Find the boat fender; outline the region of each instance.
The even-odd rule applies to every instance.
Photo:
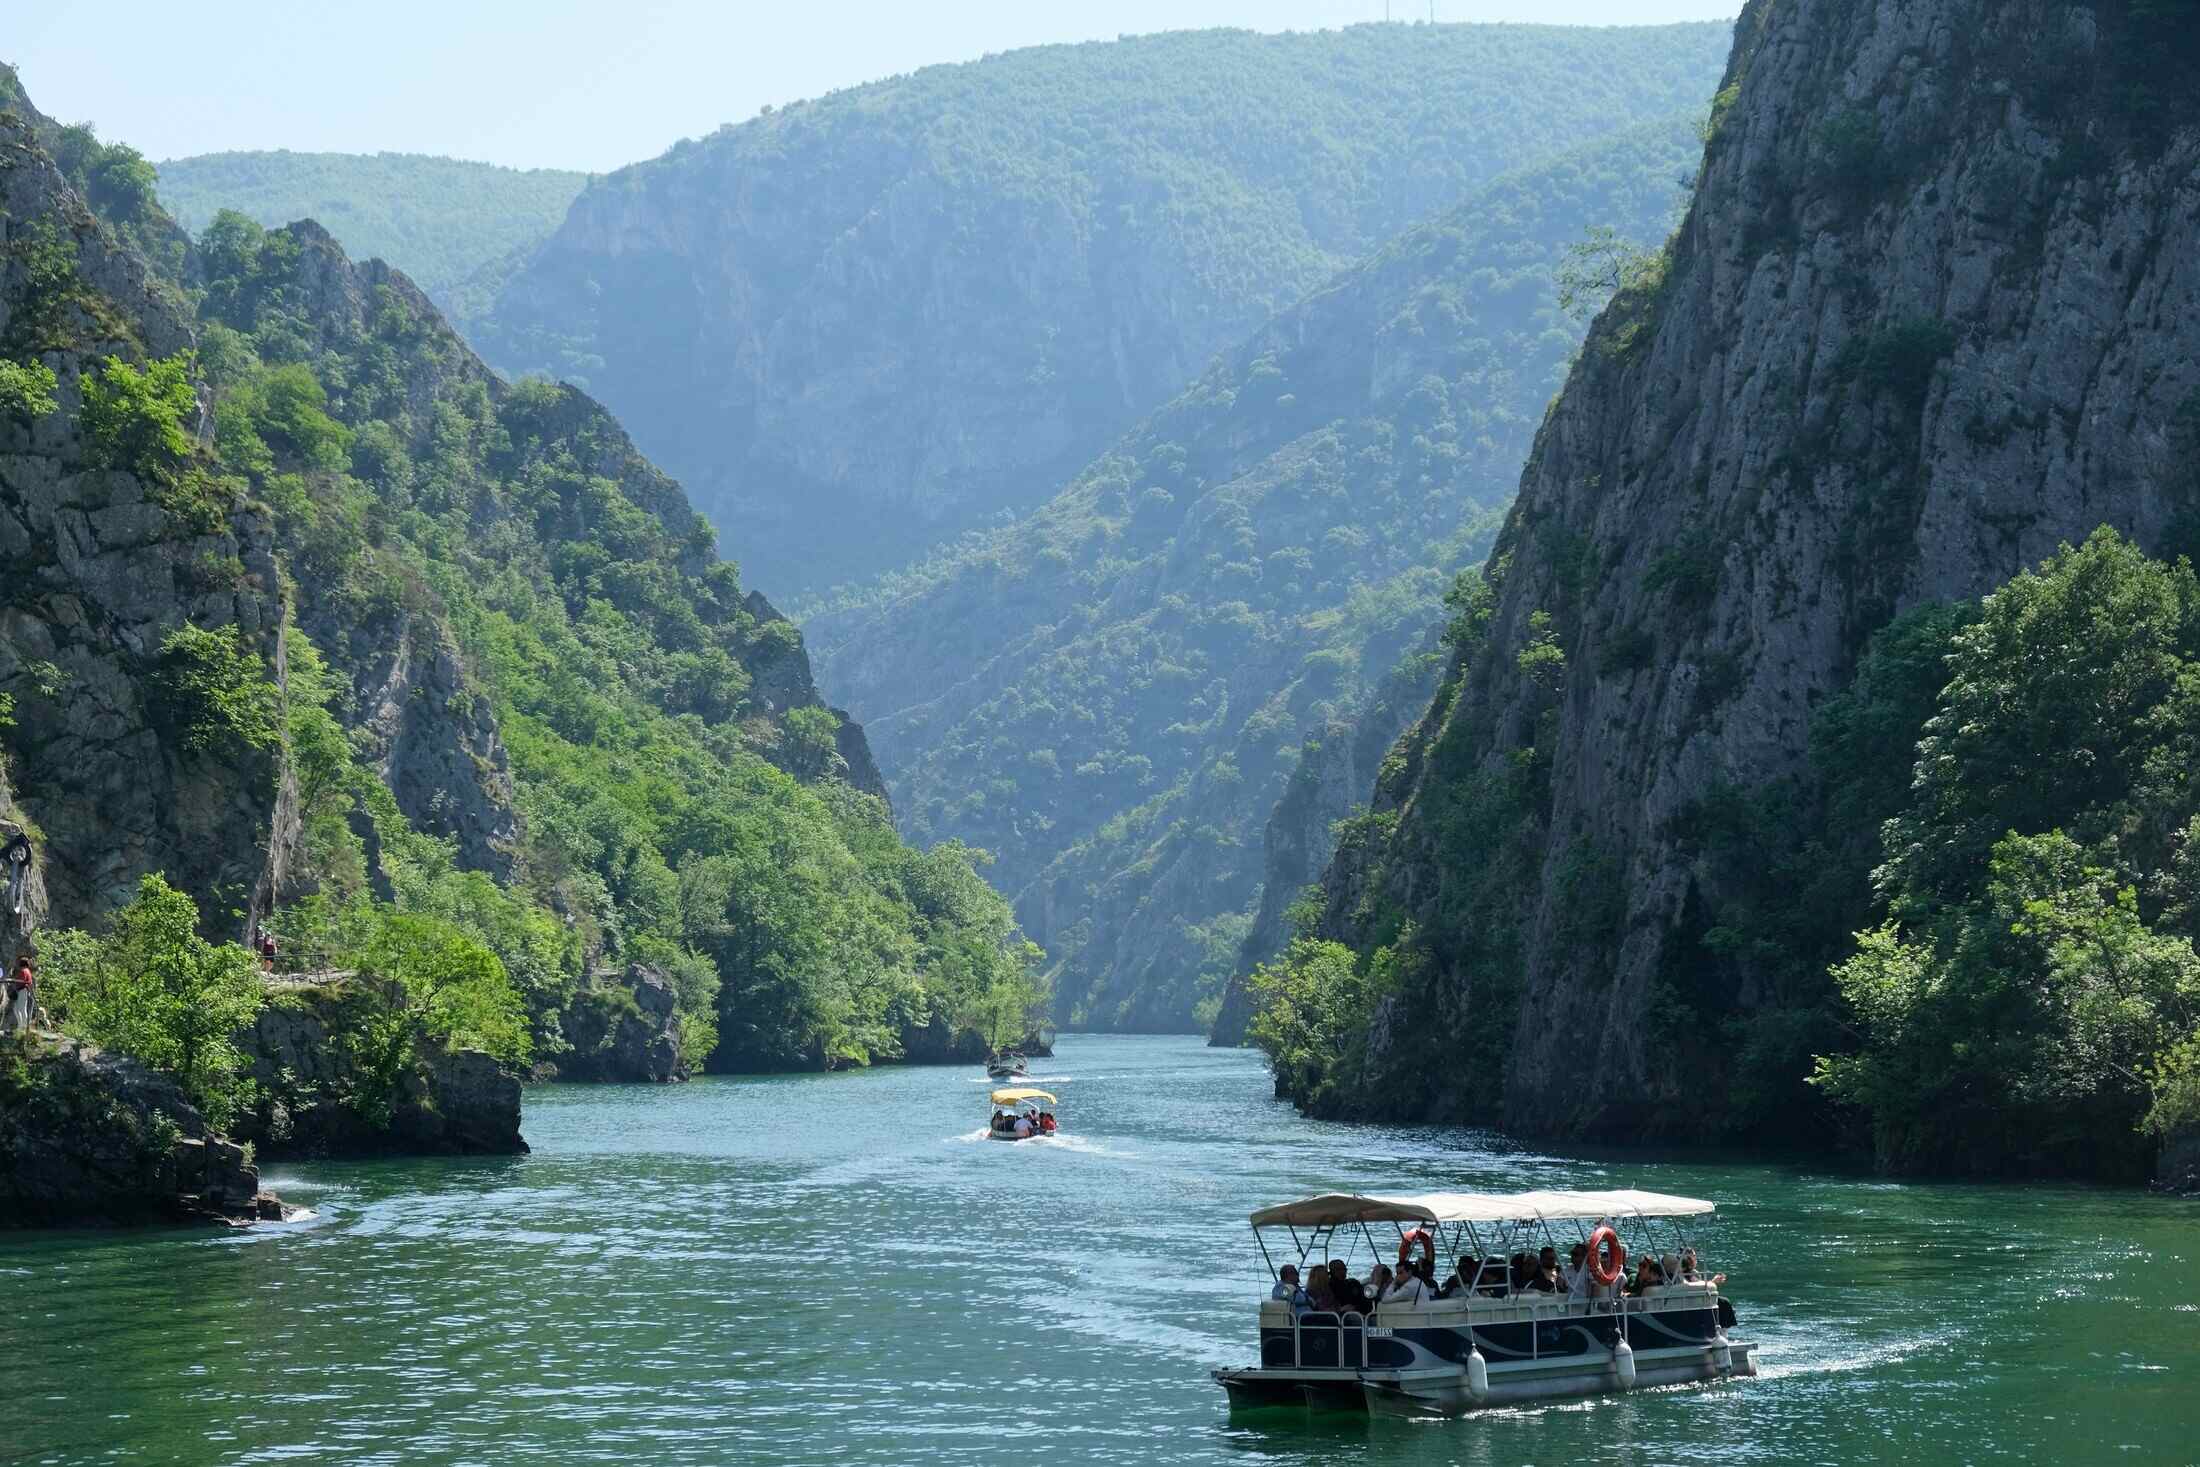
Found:
[[[1620,1390],[1632,1390],[1636,1381],[1636,1368],[1634,1353],[1623,1332],[1614,1348],[1613,1357]]]
[[[1422,1248],[1424,1258],[1433,1265],[1434,1259],[1434,1242],[1432,1234],[1427,1229],[1417,1228],[1401,1237],[1397,1266],[1401,1272],[1408,1268],[1410,1255],[1416,1243]]]
[[[1627,1259],[1627,1250],[1615,1231],[1609,1225],[1601,1225],[1592,1232],[1588,1242],[1587,1263],[1593,1278],[1599,1285],[1612,1286],[1624,1278]]]
[[[1712,1357],[1715,1368],[1721,1376],[1731,1374],[1733,1366],[1730,1340],[1722,1327],[1716,1331],[1712,1339]]]
[[[1476,1403],[1487,1403],[1490,1394],[1489,1377],[1487,1361],[1476,1344],[1470,1343],[1470,1351],[1466,1361],[1466,1374],[1469,1391]]]

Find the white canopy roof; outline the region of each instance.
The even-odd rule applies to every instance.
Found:
[[[1440,1193],[1378,1196],[1328,1194],[1266,1208],[1251,1214],[1252,1226],[1325,1226],[1372,1222],[1477,1223],[1539,1219],[1547,1221],[1585,1221],[1634,1215],[1668,1217],[1705,1214],[1716,1210],[1713,1202],[1636,1190],[1585,1192],[1536,1191],[1513,1194]]]

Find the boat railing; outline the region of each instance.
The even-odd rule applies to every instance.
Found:
[[[1356,1370],[1366,1368],[1366,1340],[1368,1321],[1357,1311],[1346,1311],[1341,1314],[1324,1311],[1310,1311],[1291,1320],[1291,1367],[1317,1369],[1331,1368]]]

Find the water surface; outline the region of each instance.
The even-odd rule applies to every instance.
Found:
[[[1728,1161],[1573,1159],[1522,1150],[1479,1132],[1310,1123],[1271,1099],[1259,1059],[1181,1039],[1068,1037],[1036,1077],[1063,1095],[1064,1137],[1012,1146],[982,1140],[985,1082],[969,1069],[702,1081],[674,1089],[543,1087],[527,1094],[527,1159],[274,1166],[268,1180],[314,1218],[254,1232],[0,1235],[0,1463],[1065,1463],[2191,1463],[2200,1450],[2200,1207],[2107,1190],[1918,1185]],[[1265,1412],[1233,1419],[1207,1371],[1252,1360],[1253,1306],[1268,1282],[1243,1220],[1251,1207],[1319,1189],[1638,1187],[1718,1198],[1721,1212],[1694,1230],[1760,1347],[1761,1379],[1415,1423]]]

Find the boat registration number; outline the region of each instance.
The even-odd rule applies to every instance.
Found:
[[[1380,1338],[1392,1337],[1394,1330],[1389,1327],[1369,1327],[1366,1332],[1369,1337]]]

